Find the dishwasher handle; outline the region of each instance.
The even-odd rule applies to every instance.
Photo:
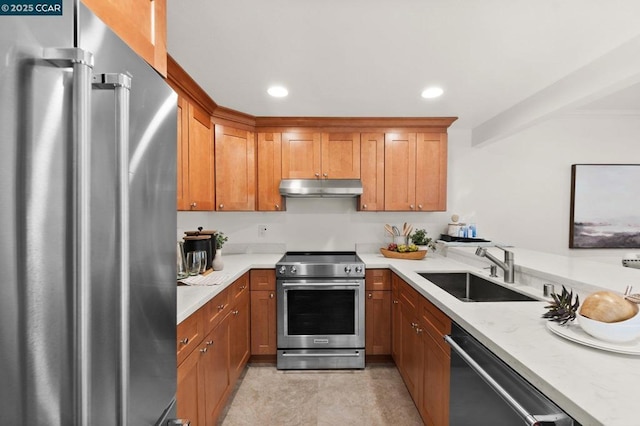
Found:
[[[530,413],[507,391],[488,373],[464,350],[448,335],[444,335],[444,339],[459,356],[497,393],[519,414],[528,426],[532,426],[555,425],[558,418],[554,415],[535,415]]]

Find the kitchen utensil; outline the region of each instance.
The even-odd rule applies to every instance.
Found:
[[[400,232],[397,226],[394,225],[392,228],[393,230],[393,235],[399,236],[400,234]]]
[[[385,224],[384,227],[385,227],[385,231],[392,236],[394,236],[395,235],[393,229],[390,224]]]

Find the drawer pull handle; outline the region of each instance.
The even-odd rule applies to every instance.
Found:
[[[208,348],[205,347],[205,348],[200,349],[200,352],[204,354],[205,353],[208,351]]]
[[[188,344],[189,340],[188,336],[187,338],[184,338],[180,340],[180,343],[184,345]]]
[[[274,298],[274,293],[270,293],[269,298],[272,299]]]

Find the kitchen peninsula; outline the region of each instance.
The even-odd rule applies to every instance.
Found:
[[[390,269],[497,355],[570,415],[584,425],[601,424],[627,426],[638,421],[635,406],[636,383],[640,382],[640,357],[616,354],[586,347],[563,339],[551,333],[546,327],[546,321],[539,317],[544,311],[545,302],[532,302],[466,303],[458,300],[420,276],[417,272],[436,271],[468,271],[488,277],[484,261],[473,257],[473,248],[456,248],[450,247],[419,261],[389,259],[373,253],[358,253],[369,269]],[[542,282],[554,282],[557,288],[563,284],[571,286],[580,293],[601,287],[618,290],[637,279],[637,271],[599,264],[579,259],[513,248],[516,256],[516,282],[513,287],[542,300]],[[209,287],[178,287],[178,324],[239,277],[252,269],[273,269],[281,254],[239,254],[225,256],[225,273],[228,278],[224,285]]]

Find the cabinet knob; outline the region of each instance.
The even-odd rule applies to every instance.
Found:
[[[275,208],[276,210],[280,210],[280,208],[279,204],[275,204]]]
[[[415,329],[418,325],[417,323],[412,322],[411,325],[411,327]]]
[[[368,293],[368,298],[371,299],[372,297],[372,293]]]
[[[423,330],[421,328],[417,327],[416,326],[415,332],[416,330],[416,334],[420,334]]]
[[[223,304],[219,305],[218,304],[217,308],[219,311],[224,309],[225,305]]]
[[[327,173],[323,173],[323,177],[327,178],[328,176],[328,174]]]
[[[420,210],[424,207],[420,204],[419,203],[418,207]]]
[[[319,173],[315,173],[315,177],[318,178],[319,177]]]
[[[241,285],[240,288],[240,290],[244,290],[246,287],[246,285]]]
[[[220,209],[223,209],[224,208],[224,204],[221,203],[219,206]]]
[[[206,340],[206,344],[209,346],[213,345],[214,342],[211,340],[207,341]]]
[[[184,345],[188,344],[189,340],[188,336],[187,338],[184,338],[180,340],[180,343]]]
[[[362,207],[363,209],[367,209],[367,204],[363,204]]]
[[[270,293],[269,298],[272,299],[274,298],[274,293]]]
[[[393,300],[393,304],[398,304],[399,303],[398,300]]]
[[[237,316],[239,314],[239,310],[235,310],[234,309],[233,314]]]
[[[207,349],[209,348],[205,347],[201,349],[200,348],[200,352],[204,354],[205,353],[209,350]]]
[[[410,208],[411,210],[415,209],[414,205],[412,204],[411,203]]]
[[[196,202],[192,202],[190,205],[191,208],[195,208],[197,207],[197,203]]]

